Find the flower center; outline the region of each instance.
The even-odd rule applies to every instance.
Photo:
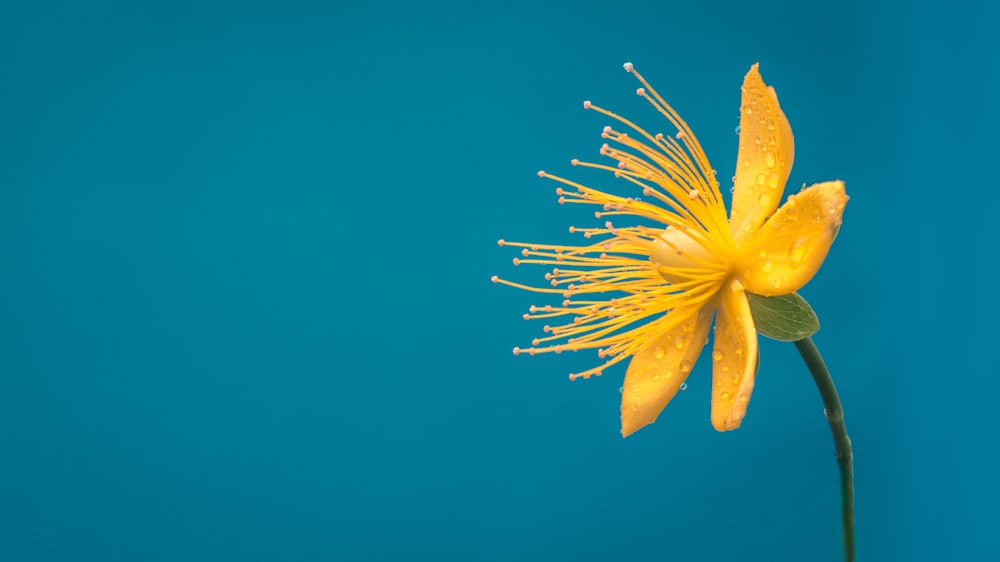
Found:
[[[717,271],[720,265],[717,258],[707,249],[684,230],[668,226],[653,242],[653,247],[649,258],[657,268],[660,275],[669,283],[676,284],[687,282],[699,278],[705,274],[706,270]]]

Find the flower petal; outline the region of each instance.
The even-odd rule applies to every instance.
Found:
[[[737,256],[737,274],[751,293],[767,296],[784,295],[798,290],[813,277],[824,260],[841,224],[843,212],[848,199],[842,181],[832,181],[813,185],[796,194],[790,195],[787,202],[753,235]]]
[[[765,85],[758,71],[758,65],[754,64],[745,77],[742,92],[739,144],[730,224],[734,240],[738,246],[750,236],[778,206],[794,159],[794,145],[790,126],[779,105],[774,88]]]
[[[653,423],[659,414],[676,393],[691,371],[706,341],[713,313],[713,305],[709,304],[692,313],[675,327],[651,338],[639,348],[629,365],[623,385],[621,413],[622,435],[626,437],[646,425]]]
[[[713,384],[711,414],[712,423],[716,430],[725,431],[738,428],[746,412],[754,384],[758,355],[757,337],[746,294],[739,280],[733,280],[730,286],[721,290],[718,296],[715,338],[713,354]]]

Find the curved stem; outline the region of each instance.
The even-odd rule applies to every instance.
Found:
[[[842,505],[842,516],[844,551],[846,562],[853,562],[855,557],[853,459],[850,440],[847,433],[842,405],[832,379],[820,354],[810,337],[793,342],[794,343],[816,383],[825,407],[824,411],[833,435],[836,456],[839,468]]]

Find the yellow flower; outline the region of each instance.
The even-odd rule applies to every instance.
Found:
[[[493,281],[537,292],[561,294],[561,306],[532,306],[525,319],[561,319],[562,325],[545,325],[546,336],[533,340],[531,349],[514,349],[515,355],[596,349],[603,364],[569,377],[586,378],[630,357],[622,391],[621,432],[625,437],[653,421],[682,386],[706,343],[715,313],[711,422],[719,432],[740,426],[753,390],[758,360],[757,335],[746,292],[766,296],[788,295],[805,285],[819,269],[840,226],[847,198],[842,181],[821,182],[792,195],[778,207],[793,161],[793,135],[773,88],[765,85],[755,63],[743,81],[738,156],[732,196],[732,211],[728,216],[715,174],[691,129],[628,62],[625,66],[644,86],[636,90],[678,130],[675,135],[652,134],[628,120],[586,101],[583,106],[616,120],[625,130],[606,126],[602,136],[615,144],[601,147],[601,154],[617,161],[616,167],[573,160],[573,165],[607,170],[630,183],[631,196],[612,195],[542,171],[538,175],[559,182],[559,202],[598,205],[597,217],[635,217],[657,225],[616,226],[610,219],[600,228],[569,228],[588,240],[581,246],[548,245],[499,241],[499,245],[520,247],[523,257],[513,262],[556,266],[546,277],[552,288],[537,288],[493,277]]]

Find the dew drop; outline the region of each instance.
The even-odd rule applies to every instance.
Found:
[[[738,135],[740,134],[740,127],[738,124],[735,128],[734,132]]]
[[[767,261],[763,264],[762,269],[764,273],[768,273],[774,269],[774,263],[770,261]]]
[[[685,374],[689,372],[692,368],[692,362],[686,359],[682,360],[680,364],[681,372]]]
[[[683,391],[687,390],[688,386],[687,383],[682,383],[679,388],[679,390]]]
[[[768,187],[775,190],[778,186],[778,181],[779,177],[777,173],[772,172],[768,175],[767,182]]]
[[[759,253],[759,257],[762,259],[766,258],[768,254],[768,253],[765,249],[761,249]]]
[[[748,159],[744,159],[742,163],[744,167],[748,168],[750,166],[750,162]]]
[[[768,130],[774,130],[775,126],[775,122],[771,119],[767,119],[766,125]]]
[[[761,207],[766,207],[768,204],[770,200],[770,195],[766,193],[761,193],[758,198],[758,201]]]
[[[776,164],[776,160],[775,156],[773,152],[767,151],[764,155],[765,163],[768,168],[773,168]]]
[[[670,379],[672,378],[674,374],[673,370],[667,370],[666,375],[665,373],[665,378],[669,380]]]
[[[634,411],[636,411],[640,408],[639,407],[637,403],[633,403],[631,408],[633,412]]]
[[[714,360],[716,361],[720,361],[722,360],[724,356],[722,352],[718,350],[714,350],[712,355]]]
[[[662,359],[665,355],[665,351],[663,347],[659,345],[657,345],[654,350],[654,357],[658,360]]]
[[[720,394],[720,398],[724,400],[728,399],[730,395],[730,393],[728,392],[723,392]]]
[[[789,250],[788,255],[790,262],[793,267],[798,267],[802,260],[805,252],[804,249],[806,239],[798,238],[793,244]]]
[[[622,393],[623,393],[624,388],[622,385],[619,389],[619,392]]]
[[[739,400],[744,403],[748,402],[749,400],[749,395],[746,393],[740,393],[739,396]]]
[[[683,350],[685,347],[686,341],[685,337],[681,336],[674,337],[674,345],[677,350]]]
[[[660,375],[658,372],[654,374],[653,379],[654,381],[658,381],[660,379]]]
[[[764,174],[757,174],[756,179],[757,184],[760,185],[764,185],[765,181],[765,177]]]

